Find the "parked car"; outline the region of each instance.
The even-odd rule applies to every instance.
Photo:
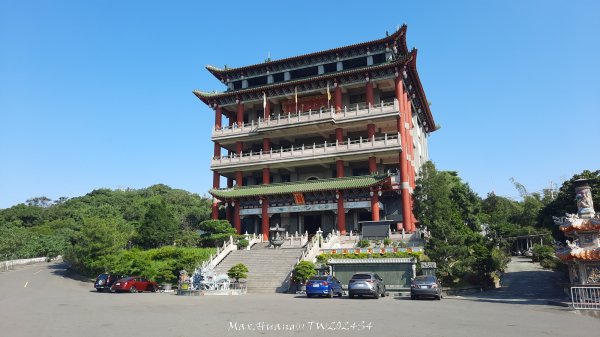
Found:
[[[348,290],[349,298],[353,298],[357,294],[360,298],[364,295],[373,296],[378,299],[380,295],[384,298],[386,290],[385,285],[382,279],[375,273],[358,273],[353,275],[348,285]]]
[[[420,297],[432,297],[438,300],[442,300],[442,287],[439,281],[436,276],[425,275],[423,276],[418,276],[414,278],[411,284],[411,299],[414,300]]]
[[[160,288],[156,282],[150,281],[145,278],[137,276],[123,278],[118,280],[112,285],[111,290],[117,292],[129,292],[134,293],[146,291],[156,292]]]
[[[99,275],[98,276],[94,284],[95,288],[98,292],[102,292],[105,290],[110,290],[111,286],[118,280],[127,276],[104,273]]]
[[[307,297],[318,296],[326,296],[331,298],[335,295],[341,297],[343,294],[343,290],[340,282],[334,277],[330,275],[324,276],[316,276],[307,281],[306,286],[306,293]]]

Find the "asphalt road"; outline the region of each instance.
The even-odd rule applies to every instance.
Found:
[[[81,337],[86,336],[142,336],[146,337],[215,336],[418,336],[561,336],[587,336],[600,329],[600,319],[582,315],[564,308],[533,302],[495,302],[466,299],[423,300],[413,301],[406,298],[354,299],[343,298],[325,299],[313,299],[287,294],[251,294],[243,296],[215,296],[181,297],[166,293],[116,294],[94,292],[91,283],[77,281],[64,276],[64,266],[58,263],[27,266],[10,272],[0,272],[0,336],[14,337],[29,336]]]

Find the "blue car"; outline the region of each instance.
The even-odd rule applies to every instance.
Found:
[[[341,297],[343,294],[343,290],[340,282],[334,277],[330,275],[325,276],[316,276],[307,281],[306,288],[306,293],[307,297],[318,296],[326,296],[331,298],[335,295]]]

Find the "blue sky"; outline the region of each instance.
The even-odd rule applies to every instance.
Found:
[[[600,169],[600,1],[411,1],[345,2],[293,1],[206,2],[202,1],[0,1],[0,209],[39,195],[51,198],[80,196],[97,188],[140,188],[159,183],[205,195],[212,182],[209,166],[212,149],[209,133],[215,114],[192,94],[192,89],[223,90],[223,86],[204,69],[205,64],[234,67],[263,62],[268,54],[277,59],[380,38],[406,22],[408,46],[419,48],[418,70],[437,123],[443,127],[430,136],[430,157],[440,169],[457,171],[482,198],[490,191],[509,197],[519,196],[509,180],[512,176],[530,191],[538,191],[586,169]]]

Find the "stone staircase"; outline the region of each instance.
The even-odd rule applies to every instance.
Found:
[[[266,248],[261,244],[257,244],[250,250],[241,250],[233,251],[220,263],[216,266],[215,270],[219,273],[226,273],[233,266],[239,263],[243,263],[249,270],[247,279],[246,280],[248,293],[263,293],[286,292],[290,283],[286,279],[289,275],[298,258],[302,255],[303,248],[273,249]]]

